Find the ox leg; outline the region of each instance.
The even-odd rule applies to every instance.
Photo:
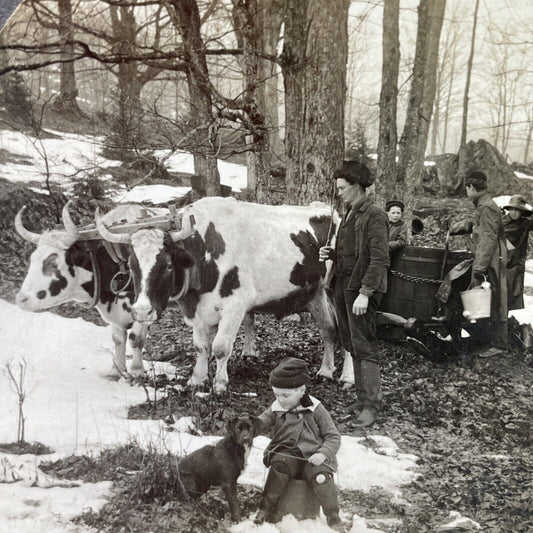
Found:
[[[335,369],[334,362],[334,353],[336,337],[336,328],[334,314],[332,309],[327,300],[327,296],[324,290],[319,290],[313,299],[309,303],[307,307],[314,319],[317,323],[322,340],[324,344],[324,349],[322,363],[317,375],[322,376],[329,379],[333,379],[333,373]]]
[[[144,369],[142,355],[149,327],[148,325],[135,322],[134,323],[129,334],[129,339],[133,355],[130,370],[130,374],[135,377],[142,377],[144,374]]]
[[[343,350],[344,354],[343,368],[341,373],[340,380],[343,384],[342,388],[347,389],[351,388],[355,383],[354,367],[353,363],[353,359],[350,352]]]
[[[244,340],[242,354],[243,357],[258,357],[259,355],[256,349],[255,337],[254,330],[254,315],[251,313],[247,313],[244,318],[243,322],[244,328]]]
[[[127,371],[126,366],[126,359],[125,355],[127,336],[127,331],[112,325],[112,338],[114,345],[113,365],[108,375],[111,379],[116,379],[126,375]]]
[[[216,359],[216,372],[213,387],[216,394],[225,393],[228,383],[227,364],[240,326],[244,318],[245,314],[244,310],[240,310],[236,307],[232,308],[225,308],[218,326],[218,330],[213,342],[212,351]]]
[[[203,385],[208,379],[208,364],[213,336],[213,329],[209,326],[199,327],[195,325],[193,328],[193,342],[198,351],[195,365],[192,376],[188,381],[188,385],[192,387],[198,387]]]

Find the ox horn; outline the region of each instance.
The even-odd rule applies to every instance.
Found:
[[[95,220],[98,231],[102,238],[112,243],[119,243],[130,244],[131,237],[128,233],[119,234],[111,232],[105,225],[101,218],[99,208],[97,208],[95,214]]]
[[[21,237],[30,242],[34,244],[38,244],[40,234],[36,233],[30,231],[25,228],[22,222],[22,215],[26,208],[24,205],[18,212],[15,219],[15,228],[17,232]]]
[[[62,212],[62,216],[63,224],[72,244],[78,240],[79,236],[79,231],[70,216],[69,209],[73,202],[70,199],[64,206]]]

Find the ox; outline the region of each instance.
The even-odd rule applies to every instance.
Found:
[[[133,322],[132,313],[133,293],[131,283],[116,295],[111,289],[111,281],[121,268],[100,239],[88,241],[79,240],[79,232],[70,217],[67,203],[63,209],[64,230],[49,230],[40,234],[34,233],[25,228],[22,222],[23,207],[18,213],[15,220],[15,227],[20,236],[38,246],[31,255],[27,274],[16,297],[17,305],[25,310],[34,311],[47,309],[67,302],[74,301],[86,307],[96,307],[103,319],[112,326],[112,337],[115,347],[110,377],[116,378],[127,373],[125,356],[127,332],[131,328],[129,338],[133,353],[130,374],[135,377],[143,374],[142,352],[148,328],[146,323]],[[104,217],[107,223],[120,220],[133,221],[144,214],[145,208],[134,205],[118,206]]]
[[[225,391],[228,381],[227,364],[239,328],[247,313],[262,312],[273,313],[279,317],[307,309],[317,322],[324,345],[324,353],[319,375],[332,378],[334,367],[335,319],[324,288],[331,264],[318,262],[318,249],[333,238],[336,220],[332,221],[330,209],[322,203],[309,206],[271,206],[240,202],[232,198],[210,198],[199,200],[181,210],[183,226],[180,230],[165,232],[157,228],[141,229],[131,234],[114,232],[107,228],[105,221],[97,216],[96,223],[101,236],[111,242],[131,244],[130,268],[133,276],[136,300],[133,306],[133,315],[136,320],[149,324],[158,319],[170,300],[175,300],[183,313],[185,322],[193,328],[193,341],[199,352],[189,385],[196,386],[203,384],[208,378],[208,360],[211,353],[216,357],[217,366],[214,382],[215,393]],[[345,355],[345,367],[342,380],[348,381],[351,359]]]

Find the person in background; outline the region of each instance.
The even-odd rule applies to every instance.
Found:
[[[387,270],[389,266],[388,221],[385,211],[373,203],[365,191],[374,181],[367,166],[355,161],[344,161],[341,167],[334,174],[338,194],[346,207],[346,212],[338,227],[335,250],[326,246],[319,249],[319,259],[323,261],[329,259],[334,261],[334,273],[330,283],[340,337],[344,349],[351,353],[354,363],[355,385],[357,400],[347,408],[348,412],[359,413],[354,425],[364,427],[372,425],[376,420],[382,401],[379,353],[376,336],[376,314],[382,295],[387,291]]]
[[[402,248],[407,244],[408,238],[407,225],[403,219],[404,205],[400,200],[392,200],[387,202],[385,208],[389,222],[389,251],[392,252]]]
[[[487,191],[487,178],[483,172],[475,170],[469,173],[465,181],[467,197],[473,202],[475,209],[474,222],[456,222],[450,226],[450,235],[472,232],[472,241],[471,245],[473,256],[471,288],[480,285],[486,278],[490,284],[492,292],[490,319],[481,319],[477,321],[482,325],[490,343],[490,347],[478,355],[485,358],[503,354],[507,349],[508,345],[507,322],[507,285],[506,274],[507,252],[504,227],[500,210]]]
[[[507,286],[508,310],[523,309],[525,304],[523,299],[525,266],[527,253],[529,232],[533,230],[533,217],[531,217],[533,208],[526,203],[526,199],[520,195],[512,195],[508,203],[503,208],[506,212],[503,216],[504,227],[507,244]]]

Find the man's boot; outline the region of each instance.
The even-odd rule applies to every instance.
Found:
[[[275,511],[278,500],[286,487],[290,479],[289,474],[279,471],[272,465],[268,474],[263,491],[263,496],[259,508],[259,510],[254,521],[257,525],[265,521],[270,522],[276,522],[276,515]]]
[[[371,361],[363,360],[361,363],[361,379],[364,401],[363,409],[355,422],[358,427],[367,427],[373,424],[377,419],[378,413],[381,407],[382,399],[382,395],[380,373],[380,368],[378,364]]]
[[[360,360],[352,356],[354,367],[354,376],[355,386],[356,400],[345,409],[349,413],[354,413],[359,412],[363,409],[364,405],[363,391],[362,387],[361,372],[361,360]]]
[[[314,491],[326,517],[328,526],[336,531],[342,532],[346,531],[345,525],[339,515],[339,506],[337,497],[337,493],[332,474],[320,473],[315,476],[315,478],[311,484]]]

